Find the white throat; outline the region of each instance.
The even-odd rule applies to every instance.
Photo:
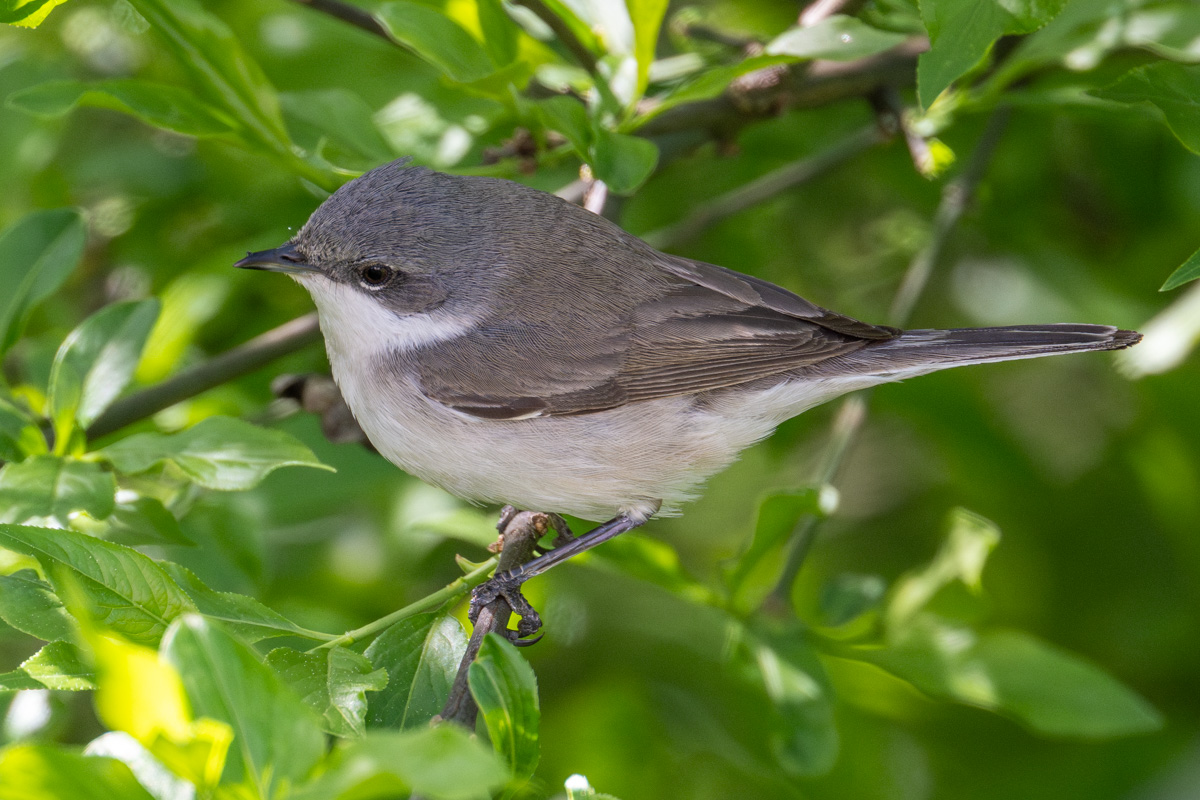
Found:
[[[376,357],[384,352],[413,350],[460,336],[476,324],[472,317],[438,308],[428,312],[402,315],[387,309],[375,299],[355,288],[320,277],[298,276],[297,280],[309,291],[317,307],[322,331],[335,374],[375,368]]]

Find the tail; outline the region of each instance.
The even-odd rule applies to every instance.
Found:
[[[892,339],[871,343],[851,356],[859,370],[866,367],[871,373],[893,375],[898,378],[921,374],[955,366],[1038,357],[1075,352],[1124,349],[1140,342],[1141,334],[1104,325],[1073,324],[1051,324],[1003,327],[938,330],[909,330]]]

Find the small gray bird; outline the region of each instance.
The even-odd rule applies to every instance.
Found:
[[[361,427],[379,452],[402,469],[462,498],[609,522],[476,590],[475,609],[502,595],[522,618],[519,634],[530,635],[541,625],[518,591],[523,581],[658,514],[676,514],[705,480],[789,418],[847,392],[956,366],[1081,351],[1121,349],[1137,343],[1140,334],[1103,325],[1063,324],[974,329],[904,331],[868,324],[831,312],[766,281],[656,250],[603,218],[546,193],[505,180],[445,175],[400,161],[377,168],[342,187],[320,206],[292,240],[279,248],[250,254],[235,266],[288,273],[309,291],[316,304],[334,378]]]

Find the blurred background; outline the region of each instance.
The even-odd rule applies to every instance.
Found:
[[[1159,295],[1161,282],[1200,244],[1200,162],[1150,116],[1088,107],[1030,103],[1016,107],[986,173],[910,319],[914,328],[1075,321],[1140,329],[1175,301],[1175,317],[1122,363],[1104,353],[960,369],[881,388],[836,480],[841,506],[820,529],[794,594],[802,617],[816,613],[823,586],[844,573],[893,579],[929,561],[943,539],[947,514],[960,505],[995,522],[1004,535],[984,574],[986,625],[1020,628],[1098,664],[1150,701],[1167,720],[1159,732],[1107,741],[1061,740],[1038,735],[1001,716],[933,699],[872,666],[829,658],[841,752],[828,774],[798,778],[778,768],[761,736],[767,702],[728,674],[723,629],[708,611],[597,559],[565,566],[528,587],[550,633],[526,654],[539,676],[543,720],[541,780],[552,789],[575,771],[617,797],[1060,798],[1179,800],[1200,797],[1200,363],[1190,350],[1200,329],[1195,286]],[[166,306],[137,379],[148,385],[312,309],[307,294],[288,280],[229,268],[246,251],[276,246],[304,221],[324,195],[269,159],[223,143],[155,130],[128,116],[90,107],[48,120],[3,107],[0,117],[0,227],[32,209],[76,206],[87,210],[89,236],[84,265],[43,309],[4,367],[12,380],[43,384],[61,337],[95,308],[117,299],[161,295]],[[277,374],[327,371],[324,353],[315,346],[160,414],[155,423],[175,428],[217,412],[277,423],[301,438],[339,472],[282,471],[251,493],[203,496],[183,527],[202,546],[169,552],[216,588],[252,594],[303,625],[333,632],[362,624],[442,586],[457,576],[455,552],[480,561],[496,509],[474,509],[407,476],[362,446],[328,444],[314,419],[273,400],[269,384]],[[881,323],[910,261],[929,242],[943,184],[919,175],[902,140],[895,140],[674,244],[671,251],[760,276],[846,314]],[[477,171],[514,129],[498,104],[460,91],[417,57],[340,22],[283,0],[204,3],[229,24],[281,93],[346,88],[368,106],[388,150],[442,170]],[[707,144],[668,164],[610,213],[634,234],[649,235],[757,176],[842,142],[874,118],[866,102],[846,102],[758,121],[721,146]],[[680,518],[651,522],[638,536],[670,547],[653,551],[710,586],[747,543],[763,493],[808,485],[836,411],[828,405],[789,422],[722,474]],[[0,27],[0,97],[54,78],[141,77],[178,84],[178,69],[124,4],[72,0],[35,31]],[[686,3],[715,25],[771,36],[795,22],[797,6],[780,0]],[[578,161],[558,158],[527,172],[511,158],[489,171],[553,191],[578,178]],[[62,698],[60,740],[85,741],[97,732],[85,697]],[[963,162],[983,134],[985,115],[965,113],[939,137]],[[21,657],[14,640],[0,639],[6,664]],[[296,142],[317,135],[292,121]]]

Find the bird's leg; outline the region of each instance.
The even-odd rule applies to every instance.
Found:
[[[623,514],[598,526],[587,533],[569,540],[552,550],[526,563],[506,572],[498,574],[475,589],[471,600],[468,617],[474,624],[482,608],[498,598],[503,598],[512,610],[521,617],[513,642],[517,644],[532,643],[523,641],[541,628],[541,618],[521,593],[521,585],[527,580],[571,558],[642,524],[644,520]]]

